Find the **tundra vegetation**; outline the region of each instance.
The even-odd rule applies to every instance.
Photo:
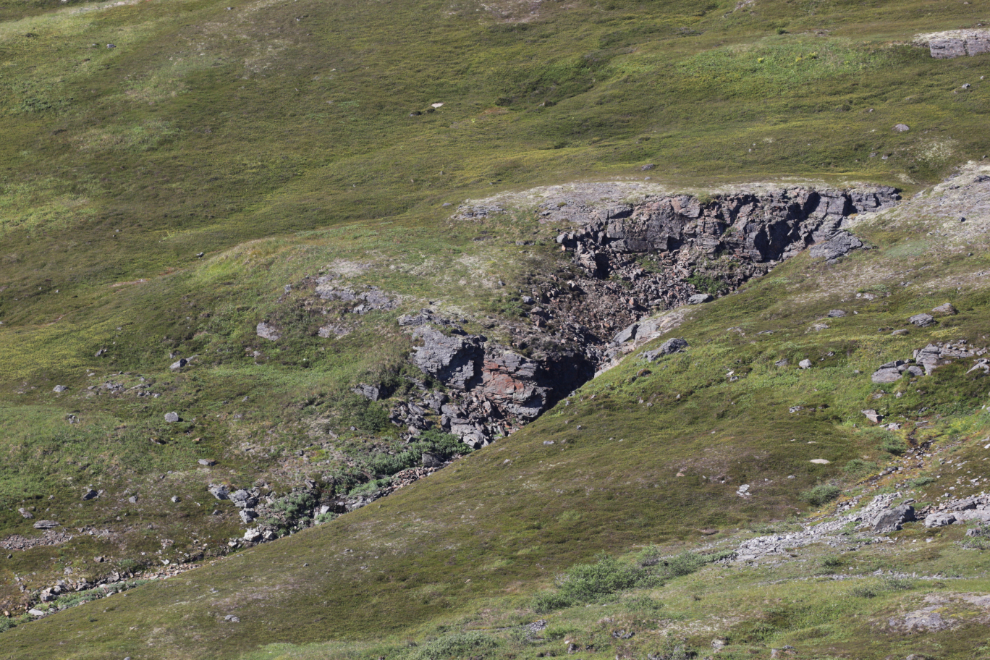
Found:
[[[990,346],[987,238],[990,219],[987,53],[940,60],[913,43],[915,34],[990,25],[987,0],[622,0],[562,2],[231,0],[76,1],[0,0],[0,602],[0,655],[15,658],[548,658],[748,658],[796,652],[803,658],[990,658],[986,528],[970,517],[929,525],[928,517],[981,511],[990,438],[987,376],[975,352]],[[588,275],[556,236],[577,227],[557,215],[584,212],[564,193],[548,221],[537,201],[547,186],[573,185],[574,195],[605,180],[711,203],[721,194],[769,187],[854,188],[871,183],[898,187],[904,200],[895,208],[844,222],[866,248],[829,262],[802,252],[734,289],[718,274],[738,266],[728,258],[684,274],[682,283],[717,300],[682,309],[673,329],[630,352],[514,432],[474,451],[439,425],[414,432],[395,416],[429,390],[454,396],[456,388],[409,360],[417,340],[400,319],[432,308],[444,337],[481,337],[534,359],[544,347],[519,341],[516,327],[536,328],[549,276],[560,290]],[[941,359],[931,372],[874,383],[871,373],[939,342],[975,354]],[[852,517],[876,499],[924,514],[883,533]],[[255,501],[269,539],[245,540],[244,508],[210,489]],[[677,336],[688,348],[646,362],[640,354]],[[502,199],[492,212],[465,218],[458,207],[478,199]],[[633,261],[647,274],[668,268],[654,254]]]

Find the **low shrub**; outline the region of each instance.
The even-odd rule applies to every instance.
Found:
[[[445,636],[428,642],[420,647],[414,656],[415,660],[447,660],[457,658],[467,658],[485,655],[485,651],[491,651],[497,648],[498,640],[486,634],[474,631]]]
[[[813,506],[820,506],[838,498],[841,493],[841,489],[835,485],[829,484],[820,484],[802,493],[800,498]]]

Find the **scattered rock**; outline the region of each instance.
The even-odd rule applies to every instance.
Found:
[[[924,523],[926,528],[936,528],[953,524],[957,520],[954,514],[943,512],[936,512],[926,516]]]
[[[69,387],[62,385],[58,385],[53,388],[53,392],[57,393],[61,393],[67,391]]]
[[[438,456],[429,452],[425,452],[422,456],[422,463],[423,467],[432,468],[439,468],[443,466],[443,460]]]
[[[164,415],[164,418],[167,423],[175,423],[181,421],[180,416],[175,412],[169,412]]]
[[[256,332],[257,336],[271,341],[277,341],[282,337],[279,331],[276,327],[265,322],[259,322],[256,327]]]
[[[933,314],[948,315],[954,315],[958,313],[955,307],[950,303],[947,302],[943,304],[936,307],[931,310]]]
[[[809,462],[814,464],[825,465],[829,464],[831,462],[826,459],[811,459]]]
[[[875,424],[879,424],[883,420],[883,416],[877,413],[877,411],[872,409],[868,409],[860,411],[867,417],[868,421],[869,420]]]
[[[789,362],[786,358],[784,358],[774,362],[775,366],[779,367],[783,367],[788,366]]]
[[[22,516],[23,518],[28,519],[32,519],[34,518],[33,514],[24,508],[19,508],[18,511]]]
[[[239,617],[238,617],[234,615],[227,615],[223,618],[225,622],[234,623],[239,623],[240,621]]]
[[[34,529],[38,529],[45,530],[52,529],[59,526],[59,523],[49,520],[40,520],[33,524]]]
[[[798,366],[802,369],[808,369],[812,367],[812,362],[808,359],[804,359],[799,362]]]
[[[210,467],[214,466],[217,462],[215,460],[209,459],[199,459],[197,463],[203,466]]]
[[[100,494],[96,490],[88,489],[84,494],[82,498],[85,501],[91,500],[96,498]]]
[[[701,293],[690,296],[688,299],[688,304],[693,305],[701,304],[709,302],[714,300],[713,296],[709,294],[705,293]]]
[[[181,358],[170,365],[170,371],[178,371],[184,367],[188,364],[188,360],[185,358]]]
[[[908,132],[910,129],[907,125],[903,124],[896,124],[893,129],[895,132],[899,133]]]
[[[218,500],[229,500],[229,489],[225,485],[219,484],[210,484],[208,487],[208,491]]]
[[[892,383],[900,379],[902,375],[899,369],[895,368],[880,368],[871,375],[871,379],[873,383],[878,384]]]
[[[262,540],[264,535],[262,531],[256,528],[248,528],[245,532],[243,537],[245,541],[250,542],[258,542]]]
[[[922,313],[909,317],[908,322],[918,327],[925,327],[933,325],[935,321],[933,317],[930,314]]]
[[[827,316],[830,318],[840,318],[846,316],[846,311],[838,309],[833,309],[828,312]]]
[[[688,342],[681,338],[671,338],[663,343],[660,347],[651,351],[645,352],[640,356],[648,362],[652,362],[661,357],[681,352],[688,347]]]

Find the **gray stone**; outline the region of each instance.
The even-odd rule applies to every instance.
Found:
[[[633,323],[616,334],[613,338],[612,342],[615,346],[633,340],[636,336],[637,331],[639,327],[639,323]]]
[[[133,495],[128,498],[128,502],[132,504],[136,504],[139,500],[139,498],[137,495]]]
[[[19,508],[18,511],[22,516],[22,517],[26,519],[30,519],[34,518],[33,514],[24,508]]]
[[[925,519],[924,524],[926,528],[936,528],[950,525],[956,522],[956,517],[953,513],[937,512],[928,515]]]
[[[873,531],[876,533],[886,533],[896,531],[902,528],[903,523],[916,520],[914,507],[908,504],[905,504],[883,512],[873,520]]]
[[[422,456],[422,463],[423,467],[432,468],[439,468],[443,466],[443,460],[439,456],[429,452],[424,452]]]
[[[35,617],[42,617],[47,615],[47,612],[34,608],[28,610],[28,614]]]
[[[67,391],[69,387],[62,385],[58,385],[53,388],[53,392],[57,393],[61,393]]]
[[[877,413],[877,411],[872,409],[867,409],[861,411],[867,419],[875,424],[879,424],[883,420],[883,416]]]
[[[904,372],[916,377],[920,377],[925,375],[925,373],[920,367],[912,365],[907,368]]]
[[[893,129],[894,131],[899,133],[908,132],[910,129],[907,125],[903,124],[896,124]]]
[[[414,348],[413,361],[421,370],[432,375],[445,384],[459,390],[466,390],[480,381],[484,354],[481,338],[473,336],[446,336],[429,326],[420,326],[414,332],[414,338],[422,338],[425,344]]]
[[[364,397],[372,401],[377,401],[384,397],[382,388],[378,386],[361,383],[356,387],[351,390],[354,393]]]
[[[244,524],[249,524],[259,516],[253,509],[241,509],[239,512],[239,516]]]
[[[690,296],[688,299],[688,304],[693,305],[701,304],[709,302],[714,300],[713,296],[709,294],[705,293],[701,293]]]
[[[39,520],[32,526],[36,529],[40,529],[45,530],[54,528],[60,526],[57,522],[49,520]]]
[[[664,342],[659,348],[645,352],[640,356],[648,362],[652,362],[660,357],[681,352],[688,347],[688,343],[683,338],[672,338]]]
[[[952,304],[947,302],[932,309],[932,313],[936,314],[945,315],[954,315],[958,313],[956,309]]]
[[[812,362],[808,359],[804,359],[799,362],[798,366],[802,369],[808,369],[812,367]]]
[[[198,459],[198,464],[202,465],[203,466],[210,467],[216,465],[216,461],[211,459]]]
[[[838,309],[834,309],[829,311],[827,315],[830,318],[840,318],[846,316],[846,311]]]
[[[240,618],[234,615],[227,615],[223,618],[225,622],[236,623],[240,622]]]
[[[184,367],[188,364],[188,360],[185,358],[181,358],[170,365],[170,371],[178,371]]]
[[[891,383],[899,380],[902,376],[901,372],[896,368],[882,368],[872,373],[871,378],[872,382],[878,384]]]
[[[521,301],[523,304],[530,305],[534,303],[534,299],[532,297],[523,295],[521,298]]]
[[[824,258],[828,261],[832,261],[847,254],[852,251],[863,247],[863,243],[859,239],[845,231],[841,231],[831,238],[822,243],[817,244],[811,247],[808,254],[813,258]]]
[[[208,491],[218,500],[229,500],[229,489],[225,485],[219,484],[210,484],[208,487]]]
[[[164,415],[164,418],[167,423],[175,423],[181,421],[180,416],[175,412],[169,412]]]
[[[260,541],[263,537],[263,533],[259,529],[255,528],[251,528],[246,530],[244,534],[243,539],[248,542],[256,542]]]
[[[178,496],[172,496],[169,500],[173,503],[177,503],[181,502],[181,498]]]
[[[789,362],[786,358],[782,358],[774,363],[776,367],[783,367],[788,366]]]
[[[926,327],[934,324],[934,318],[930,314],[923,313],[912,316],[908,319],[909,323],[919,327]]]
[[[265,322],[259,322],[256,327],[256,332],[257,336],[271,341],[277,341],[282,337],[279,331],[276,327]]]

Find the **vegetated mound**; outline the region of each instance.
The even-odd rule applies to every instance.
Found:
[[[968,171],[958,178],[959,187],[915,197],[860,224],[855,230],[877,248],[832,263],[800,254],[720,300],[693,309],[676,332],[687,346],[646,363],[649,342],[515,434],[393,494],[326,524],[151,586],[126,592],[128,604],[91,617],[86,605],[4,633],[5,646],[26,657],[50,652],[85,629],[91,641],[76,650],[81,657],[142,648],[161,657],[232,657],[273,641],[315,642],[330,639],[377,640],[476,616],[494,594],[507,594],[503,605],[536,620],[532,595],[567,567],[591,560],[596,553],[652,543],[690,545],[768,519],[784,520],[804,501],[823,507],[838,494],[866,487],[844,511],[870,504],[869,490],[886,484],[913,491],[914,511],[950,512],[947,477],[960,497],[979,492],[983,476],[969,472],[960,453],[958,472],[947,476],[941,462],[956,445],[979,461],[988,383],[980,361],[988,343],[983,325],[987,294],[977,273],[986,268],[983,235],[959,242],[934,234],[948,218],[930,216],[934,194],[966,195],[974,205],[987,197],[983,180]],[[733,547],[742,561],[820,551],[816,536],[784,535]],[[904,369],[898,380],[876,384],[870,374],[932,344],[941,357],[930,372]],[[776,622],[774,630],[733,639],[759,646],[799,624]],[[884,570],[913,562],[909,549],[882,553]],[[883,529],[915,530],[906,514]],[[725,621],[751,620],[733,613],[726,604]],[[898,590],[878,590],[879,597],[896,598]],[[828,533],[843,533],[841,520]],[[961,525],[942,528],[962,535]],[[931,321],[914,322],[923,311]],[[872,559],[850,565],[868,568]]]

